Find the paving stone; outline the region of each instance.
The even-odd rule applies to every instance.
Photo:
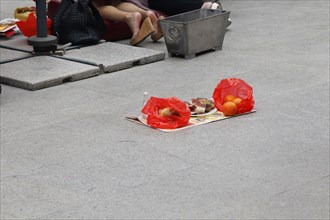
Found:
[[[0,64],[9,62],[22,59],[29,57],[33,56],[32,55],[31,53],[24,52],[13,50],[2,48],[0,48]]]
[[[159,51],[115,43],[108,42],[88,47],[83,47],[79,49],[68,50],[64,56],[54,56],[56,57],[46,56],[32,57],[27,60],[16,61],[9,63],[5,63],[1,65],[1,82],[13,86],[30,90],[35,90],[57,85],[62,84],[65,82],[74,81],[98,75],[104,72],[112,72],[132,67],[135,65],[140,65],[154,62],[165,59],[165,53]],[[11,41],[5,42],[2,46],[1,50],[5,51],[6,60],[8,60],[7,53],[15,53],[22,54],[23,52],[8,49],[8,47],[18,49],[24,51],[29,51],[30,46],[26,45],[26,38],[16,37]],[[105,67],[102,72],[99,66]],[[61,65],[64,68],[54,68]]]
[[[141,65],[154,62],[165,59],[165,53],[161,51],[137,47],[110,42],[100,44],[89,47],[84,47],[80,49],[70,50],[65,54],[63,58],[84,60],[98,64],[103,64],[105,72],[112,72],[117,71],[123,69],[129,68],[135,65]]]
[[[33,52],[33,47],[27,44],[27,37],[26,37],[19,32],[11,37],[0,42],[0,47],[19,50],[27,52]]]
[[[48,56],[35,56],[27,59],[6,63],[1,65],[1,71],[0,82],[6,84],[17,87],[30,90],[36,90],[62,84],[66,82],[74,81],[94,76],[100,74],[100,68],[93,66],[69,61]]]
[[[64,82],[74,81],[93,76],[98,75],[103,72],[111,72],[132,67],[135,65],[141,65],[165,59],[165,53],[159,51],[115,43],[108,42],[90,47],[84,47],[79,49],[69,50],[64,56],[52,57],[48,56],[34,57],[27,60],[17,61],[13,63],[3,64],[1,67],[2,71],[1,80],[2,83],[30,90],[35,90],[61,84]],[[18,37],[12,40],[7,42],[2,46],[10,47],[22,50],[29,51],[29,50],[19,46],[26,44],[26,39]],[[58,69],[53,68],[49,69],[50,65],[52,67],[59,66],[63,66],[65,70],[64,73],[62,68]],[[104,70],[100,71],[99,67],[96,66],[104,66]],[[10,50],[6,48],[1,48],[2,50],[6,50],[6,54]],[[20,53],[25,53],[13,50],[11,50]],[[95,66],[89,65],[90,64],[95,64]],[[74,61],[82,61],[80,63]]]

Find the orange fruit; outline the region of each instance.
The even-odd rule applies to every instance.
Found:
[[[225,95],[223,103],[225,103],[229,101],[232,101],[235,97],[236,96],[230,94],[226,96]]]
[[[232,100],[232,102],[234,102],[237,106],[242,100],[242,99],[237,97]]]
[[[225,116],[232,116],[236,114],[237,112],[237,106],[235,102],[229,101],[225,103],[222,106],[222,112],[223,112]]]

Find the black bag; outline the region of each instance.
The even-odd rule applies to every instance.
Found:
[[[52,29],[53,33],[57,35],[60,44],[72,43],[72,45],[94,44],[98,43],[101,38],[106,31],[106,27],[102,18],[96,8],[92,4],[90,0],[62,0],[58,9],[52,20]]]

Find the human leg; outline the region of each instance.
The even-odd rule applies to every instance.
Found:
[[[157,17],[155,13],[153,11],[149,10],[145,10],[132,3],[128,2],[121,2],[115,6],[117,7],[117,8],[124,11],[131,12],[138,12],[142,15],[142,19],[144,20],[149,17],[154,29],[154,31],[151,36],[152,40],[155,41],[159,40],[163,35],[159,26],[159,22]]]
[[[122,2],[118,1],[110,1],[106,2],[102,0],[93,0],[93,3],[95,7],[96,7],[100,14],[103,18],[108,19],[112,21],[123,22],[127,23],[127,24],[131,30],[132,34],[132,38],[135,38],[138,34],[140,29],[140,25],[142,20],[142,16],[140,13],[121,10],[117,7]]]

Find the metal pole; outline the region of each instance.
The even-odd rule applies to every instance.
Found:
[[[47,37],[47,23],[46,4],[46,0],[36,0],[37,19],[37,36],[40,37]]]
[[[48,35],[47,30],[47,21],[46,4],[46,0],[36,0],[36,10],[37,22],[36,21],[37,28],[37,35],[29,37],[27,41],[29,45],[33,46],[34,52],[37,54],[44,54],[44,53],[48,54],[55,51],[57,47],[57,37],[56,37],[52,35]]]

